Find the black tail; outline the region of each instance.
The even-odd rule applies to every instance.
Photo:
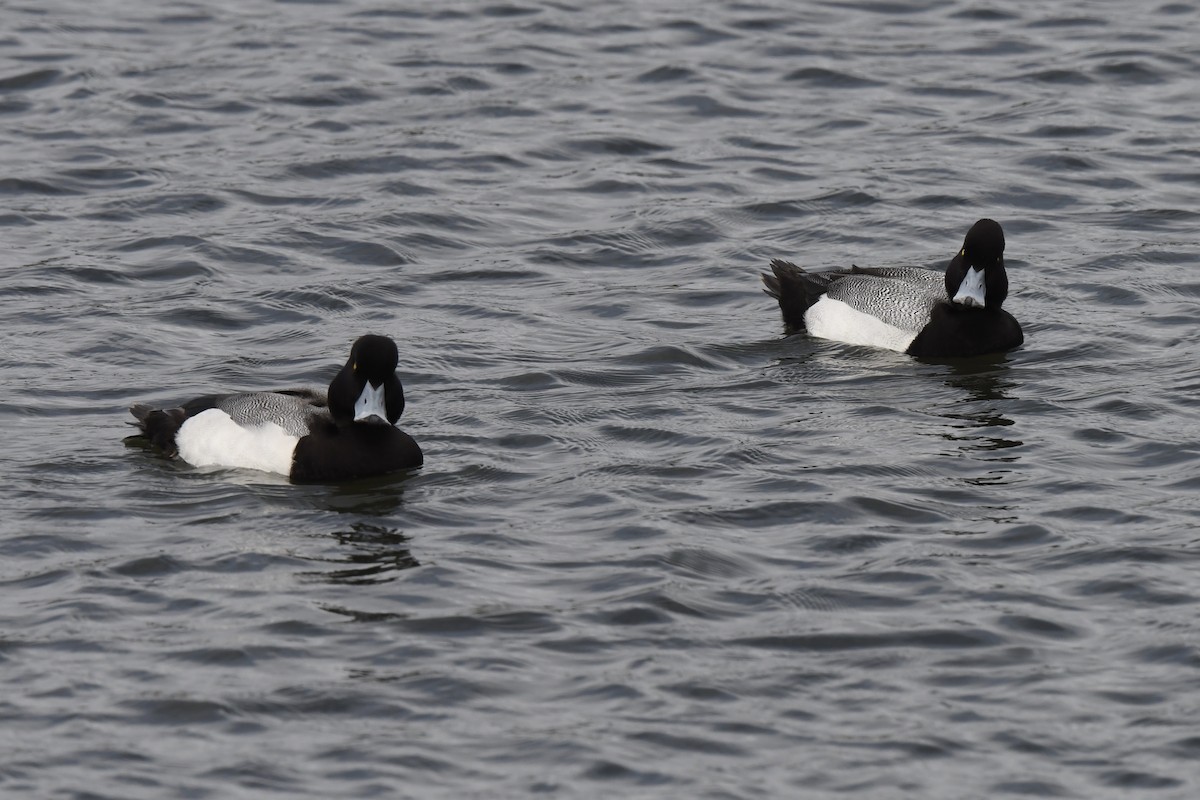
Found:
[[[804,330],[804,314],[826,291],[829,279],[822,279],[821,273],[809,273],[792,263],[776,259],[771,262],[772,274],[763,273],[761,277],[767,293],[778,301],[786,329],[791,332]]]
[[[182,408],[159,410],[145,404],[138,403],[131,406],[129,410],[137,421],[134,423],[155,448],[172,458],[177,455],[175,437],[179,429],[188,417],[188,413]]]

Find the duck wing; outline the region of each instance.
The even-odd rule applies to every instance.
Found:
[[[191,416],[204,408],[192,409],[193,404],[202,403],[208,408],[217,408],[229,415],[232,421],[241,426],[250,427],[270,422],[276,424],[289,434],[298,437],[306,435],[309,431],[311,422],[315,417],[328,416],[323,393],[310,390],[288,390],[279,392],[252,392],[204,398],[184,406]]]
[[[946,299],[944,274],[916,267],[872,268],[866,269],[855,267],[849,272],[837,273],[839,278],[830,281],[826,289],[826,296],[902,330],[918,332],[926,325],[936,304]]]

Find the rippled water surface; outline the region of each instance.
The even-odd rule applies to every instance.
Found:
[[[1200,790],[1200,335],[1200,5],[1195,2],[581,2],[46,2],[0,7],[0,413],[2,417],[0,795],[43,798],[620,797],[1194,797]],[[326,384],[358,334],[395,336],[410,406],[401,423],[426,449],[426,467],[414,473],[340,486],[294,486],[269,474],[197,470],[122,444],[131,401],[172,402],[215,390]],[[784,334],[757,274],[773,256],[812,266],[945,264],[977,217],[1005,224],[1012,310],[1028,342],[1008,355],[941,364]]]

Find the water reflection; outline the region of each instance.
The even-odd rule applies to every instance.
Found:
[[[1016,423],[1002,409],[1011,407],[1011,399],[1007,393],[1018,385],[1008,374],[1010,359],[1006,353],[976,358],[940,362],[944,369],[943,378],[945,385],[963,393],[964,399],[939,414],[945,418],[965,425],[960,424],[942,434],[943,438],[963,445],[963,449],[978,451],[1001,451],[1022,446],[1024,442],[1018,439],[1000,436],[996,430],[1011,427]],[[1000,461],[1015,461],[1020,457],[1015,453],[988,459]]]
[[[361,522],[352,524],[348,530],[333,531],[331,535],[346,549],[342,556],[318,559],[330,564],[342,565],[335,569],[300,573],[304,578],[325,583],[355,585],[382,583],[394,580],[400,572],[420,565],[408,547],[409,538],[396,529]]]
[[[344,514],[352,514],[380,518],[392,515],[402,506],[405,483],[415,472],[405,471],[342,483],[324,484],[290,485],[294,497],[309,507]]]

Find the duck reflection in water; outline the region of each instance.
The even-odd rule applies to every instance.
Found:
[[[399,572],[421,565],[412,554],[408,546],[409,538],[397,530],[367,523],[353,523],[349,530],[334,531],[331,535],[348,550],[343,556],[319,559],[329,564],[342,565],[338,568],[326,571],[312,571],[301,574],[308,579],[324,583],[354,585],[382,583],[396,579]]]
[[[945,418],[961,423],[942,435],[946,440],[958,443],[963,450],[981,452],[1004,451],[1020,447],[1025,443],[1018,439],[1000,436],[995,429],[1012,427],[1016,422],[999,410],[1001,405],[1010,405],[1012,399],[1005,393],[1017,387],[1017,383],[1008,376],[1009,358],[1005,353],[975,358],[940,362],[946,370],[942,377],[945,385],[965,393],[963,400],[939,414]],[[985,459],[990,461],[1013,462],[1020,460],[1017,452],[997,453]]]

